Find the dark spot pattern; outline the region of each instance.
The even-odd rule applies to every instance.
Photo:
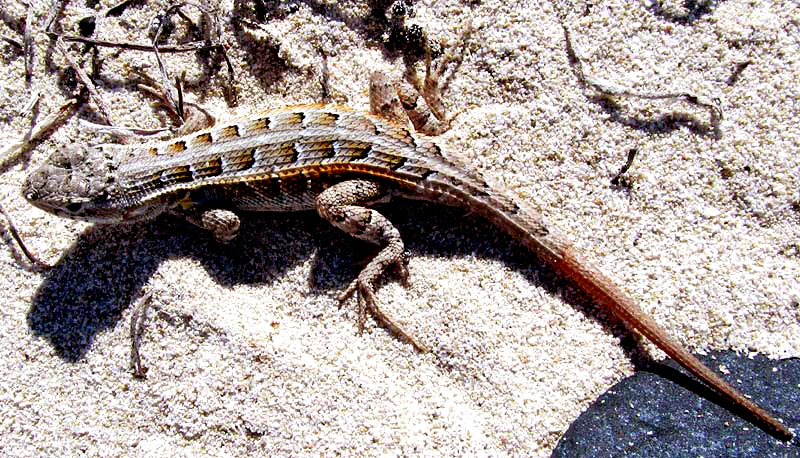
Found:
[[[251,149],[237,151],[227,155],[223,156],[224,167],[226,172],[238,172],[247,170],[253,167],[255,163],[255,148],[249,148]]]
[[[200,179],[219,176],[223,173],[222,161],[220,157],[216,156],[205,161],[194,165],[194,179]]]
[[[254,134],[266,132],[270,129],[270,117],[265,117],[254,120],[250,122],[245,126],[248,133]]]
[[[182,140],[179,140],[167,145],[166,154],[170,154],[172,155],[184,152],[187,148],[186,142]]]
[[[182,165],[167,169],[161,172],[160,177],[161,182],[165,184],[182,183],[194,181],[189,165]]]
[[[220,141],[229,140],[234,138],[238,138],[240,135],[239,131],[238,126],[234,124],[234,125],[227,126],[219,130],[218,136]]]
[[[312,116],[308,116],[306,122],[306,127],[335,127],[340,117],[337,113],[323,112],[317,112]]]
[[[207,146],[213,144],[213,139],[211,133],[207,132],[197,135],[193,140],[193,146]]]

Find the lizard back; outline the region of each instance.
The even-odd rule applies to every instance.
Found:
[[[494,207],[507,208],[512,202],[493,191],[478,174],[471,172],[465,165],[454,163],[435,140],[380,117],[338,106],[302,105],[257,113],[172,140],[134,147],[113,145],[124,150],[115,154],[119,166],[114,174],[118,188],[117,197],[112,197],[108,205],[133,215],[139,209],[174,204],[186,207],[217,203],[248,211],[292,211],[312,209],[315,197],[328,186],[349,178],[362,177],[390,182],[395,193],[410,198],[433,200],[444,204],[471,207],[470,201],[483,196]]]

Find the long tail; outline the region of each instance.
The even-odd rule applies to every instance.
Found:
[[[559,260],[549,262],[559,271],[579,285],[583,290],[634,329],[646,337],[677,362],[696,377],[733,403],[751,413],[766,431],[785,441],[790,441],[794,437],[789,429],[775,418],[728,383],[689,352],[650,317],[642,312],[640,308],[605,276],[585,260],[581,259],[568,244],[557,245]]]
[[[608,278],[581,256],[564,237],[552,232],[536,212],[522,207],[505,193],[500,186],[490,185],[467,165],[451,163],[453,154],[443,156],[429,153],[438,149],[434,143],[425,137],[418,136],[417,141],[417,159],[425,156],[427,163],[415,165],[427,170],[423,176],[408,180],[397,174],[390,173],[386,176],[401,185],[412,189],[411,195],[423,195],[441,203],[465,207],[484,217],[523,243],[567,278],[573,281],[586,293],[609,310],[634,330],[642,334],[696,377],[723,396],[736,406],[749,412],[764,429],[782,440],[791,440],[794,436],[788,428],[733,387],[686,350]],[[408,157],[403,164],[411,162]]]
[[[548,229],[541,218],[532,211],[523,209],[512,200],[503,196],[477,193],[473,191],[461,197],[470,201],[470,207],[518,240],[522,242],[564,276],[574,282],[585,292],[632,328],[647,338],[696,377],[738,407],[749,412],[763,429],[785,442],[795,437],[787,427],[728,383],[689,352],[650,317],[612,281],[579,254],[566,239]]]

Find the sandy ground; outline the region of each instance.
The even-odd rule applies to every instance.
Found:
[[[196,228],[171,217],[125,227],[103,227],[57,218],[29,206],[18,192],[25,175],[53,151],[73,142],[109,142],[81,125],[80,120],[99,122],[95,106],[89,103],[34,148],[2,162],[0,198],[30,248],[56,267],[44,274],[27,271],[9,242],[0,250],[3,296],[0,320],[0,447],[7,456],[235,456],[253,453],[275,456],[547,456],[572,420],[601,393],[630,372],[640,353],[631,336],[526,250],[479,218],[460,211],[416,203],[386,206],[385,213],[400,227],[411,254],[409,288],[388,280],[378,292],[382,307],[433,350],[421,355],[369,319],[366,334],[358,336],[353,304],[339,309],[335,297],[355,275],[372,248],[343,235],[313,214],[246,215],[241,237],[224,247]],[[541,213],[690,349],[734,349],[785,358],[800,355],[798,315],[800,260],[800,118],[798,44],[800,13],[795,2],[701,2],[690,12],[678,1],[556,5],[492,0],[481,2],[417,2],[413,19],[437,42],[453,41],[468,18],[476,28],[445,98],[453,114],[464,109],[443,138],[471,164]],[[330,96],[338,103],[368,110],[366,75],[377,68],[399,77],[404,64],[388,50],[365,2],[298,2],[276,8],[268,2],[266,18],[256,19],[250,1],[220,3],[221,33],[235,71],[239,106],[232,109],[225,100],[226,76],[194,54],[165,56],[170,75],[186,74],[186,98],[222,116],[261,107],[321,101],[322,52],[328,56]],[[134,68],[158,77],[154,54],[101,48],[95,82],[118,125],[156,128],[169,122],[135,86]],[[562,11],[590,74],[644,91],[692,91],[719,99],[724,112],[721,138],[714,138],[708,111],[681,102],[602,99],[580,85],[568,56],[558,11]],[[35,51],[33,89],[40,93],[37,121],[70,99],[75,84],[64,58],[42,32],[47,9],[34,7]],[[6,142],[23,135],[31,122],[21,51],[3,41],[0,121]],[[94,39],[148,43],[149,20],[166,9],[166,2],[135,2],[120,16],[98,16]],[[149,373],[145,382],[131,378],[128,322],[143,291],[153,294],[141,347]],[[76,35],[80,19],[103,12],[115,2],[101,0],[94,10],[85,2],[71,1],[58,18],[58,29]],[[26,12],[22,2],[2,1],[0,35],[21,41]],[[623,187],[610,184],[631,150],[638,152]],[[81,45],[71,44],[70,55],[91,67]],[[236,17],[260,23],[260,30],[232,25]]]

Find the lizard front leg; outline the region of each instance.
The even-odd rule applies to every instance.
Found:
[[[237,236],[240,225],[240,220],[237,214],[230,210],[218,208],[211,208],[202,210],[198,210],[194,208],[190,208],[181,211],[181,215],[190,223],[212,232],[217,241],[224,244],[229,242]]]
[[[404,244],[398,230],[387,218],[377,211],[366,206],[382,199],[386,194],[386,189],[378,181],[357,179],[340,182],[324,190],[315,200],[315,206],[320,216],[348,234],[365,241],[380,245],[381,249],[360,272],[358,276],[339,297],[340,302],[350,297],[353,293],[357,293],[359,333],[364,331],[367,309],[392,332],[407,340],[419,351],[428,352],[427,348],[387,317],[378,307],[375,297],[375,282],[389,267],[396,266],[404,278],[408,275],[403,256]]]

